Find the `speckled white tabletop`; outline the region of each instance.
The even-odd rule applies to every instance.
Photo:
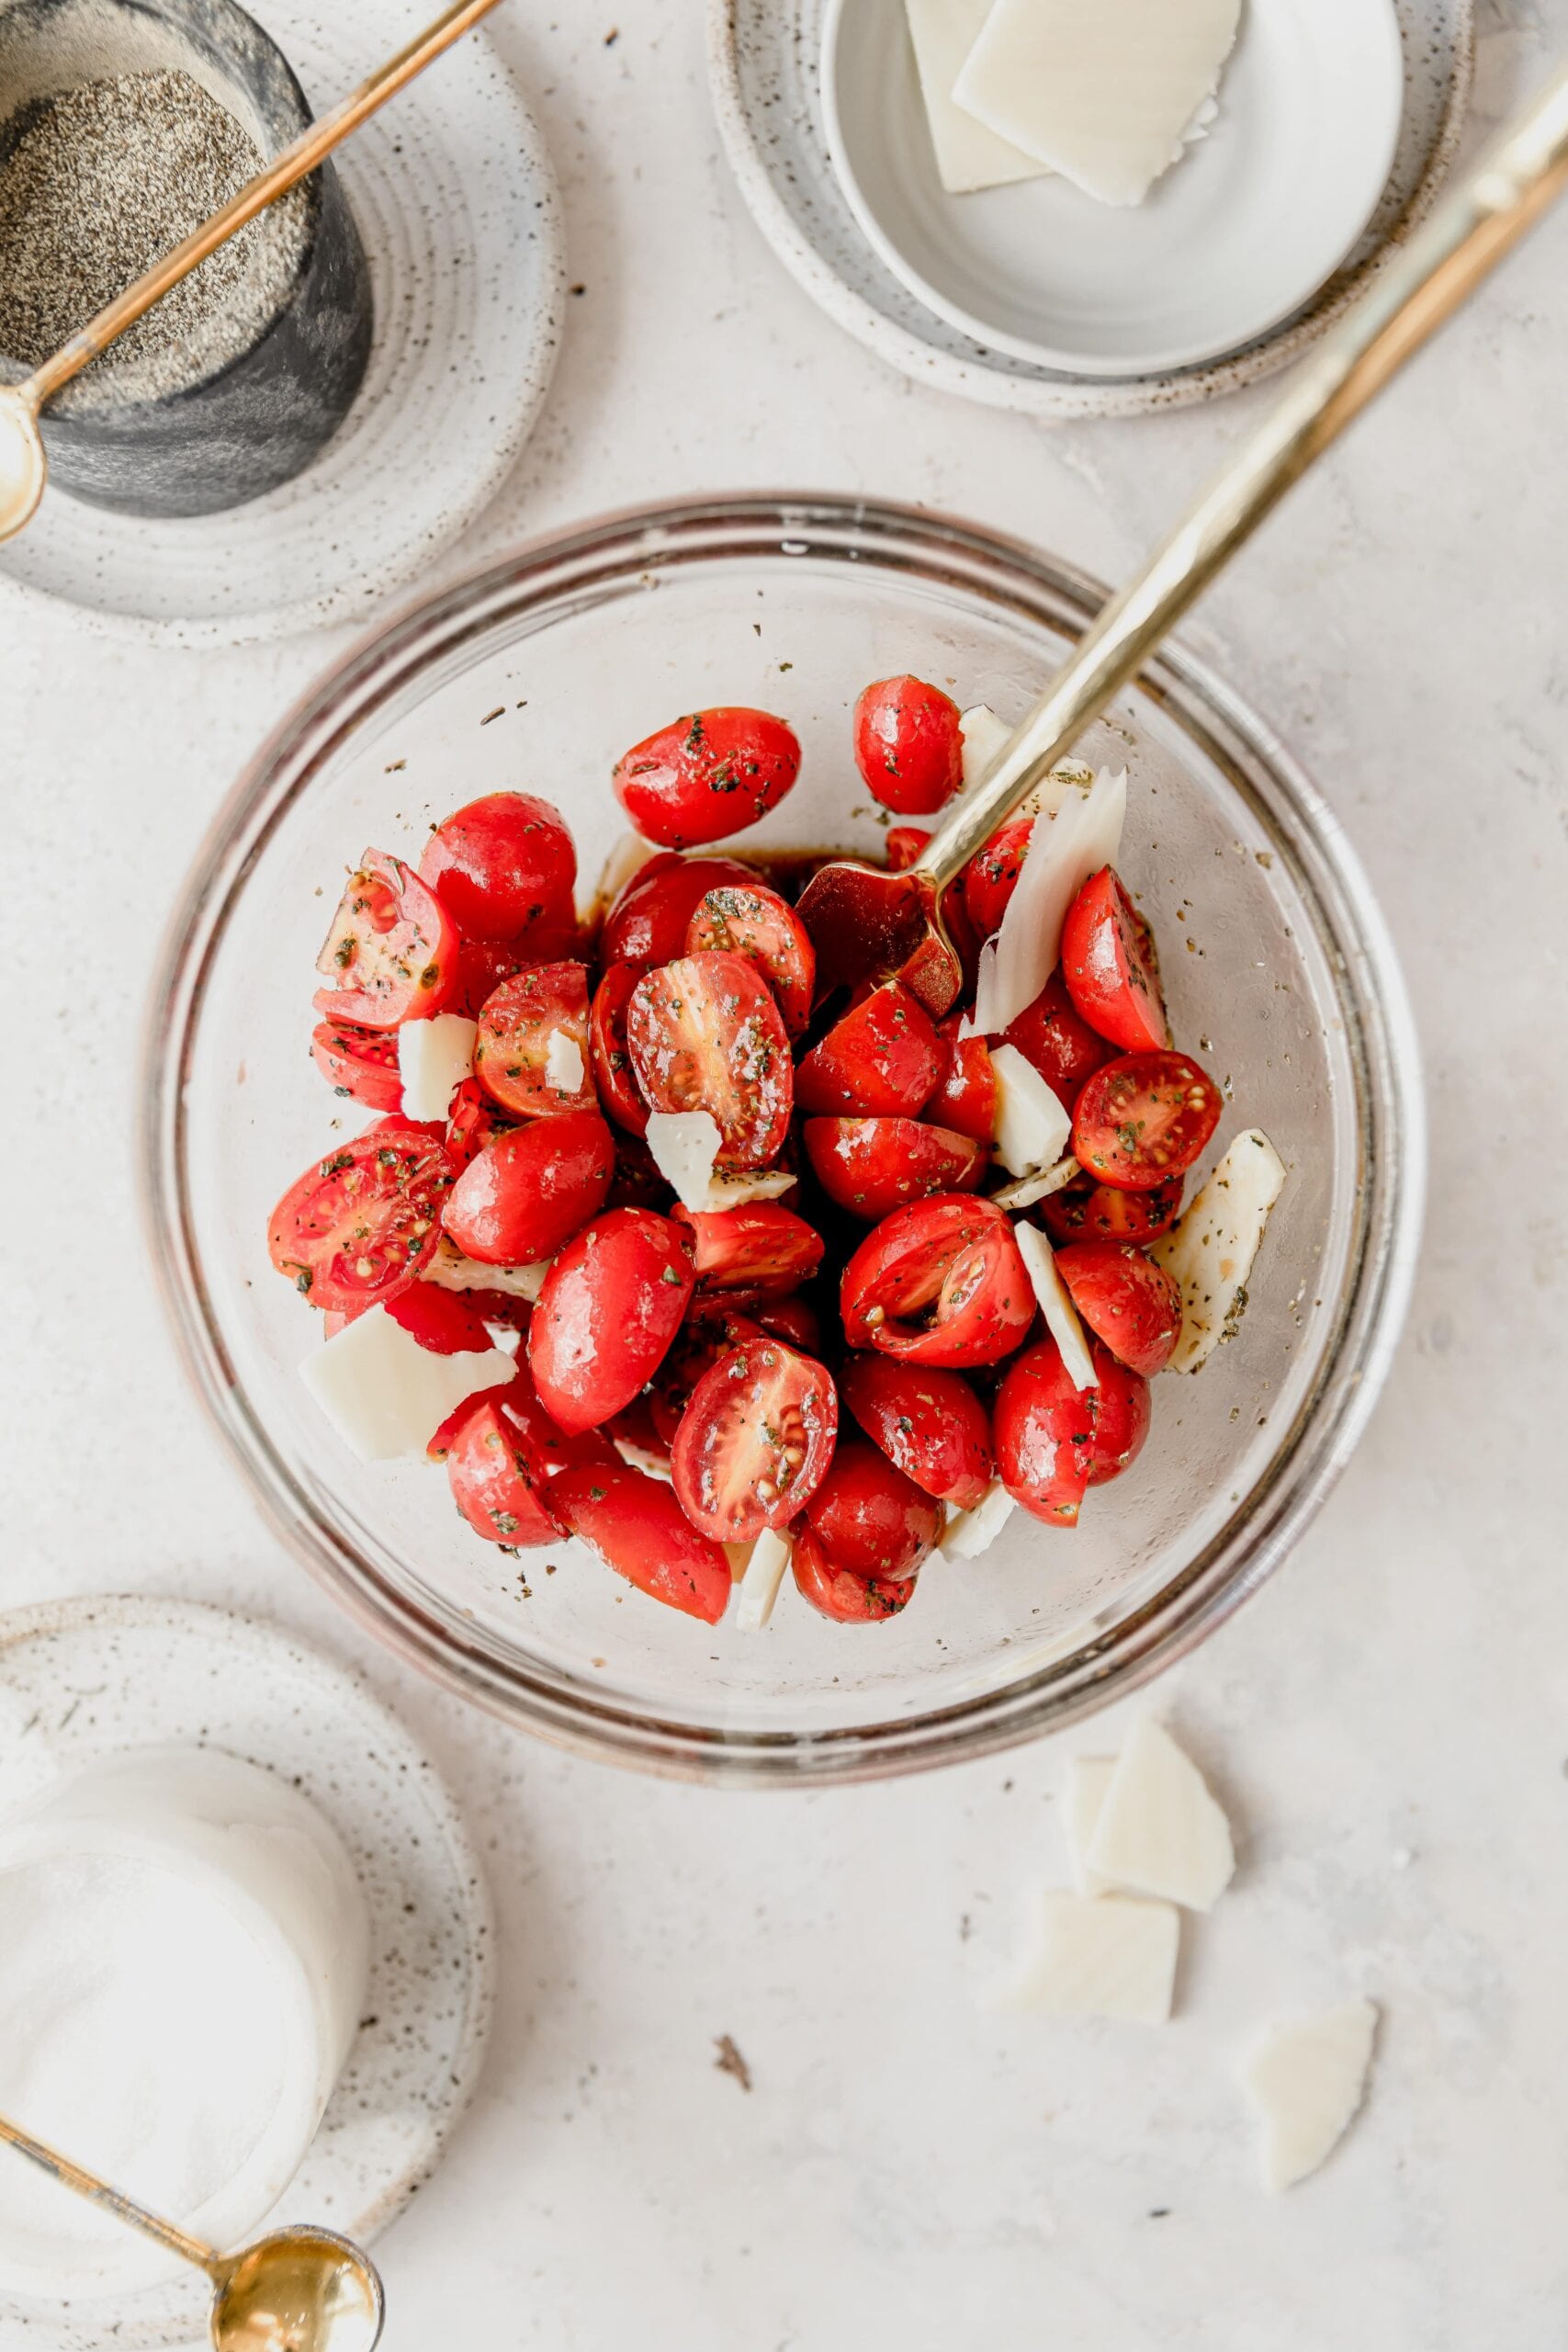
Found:
[[[1568,1599],[1563,1035],[1568,1034],[1568,652],[1563,649],[1568,214],[1558,216],[1280,515],[1189,635],[1286,734],[1346,817],[1390,915],[1420,1014],[1434,1108],[1433,1194],[1422,1276],[1404,1350],[1369,1440],[1296,1559],[1163,1695],[1232,1808],[1243,1850],[1237,1886],[1188,1948],[1178,2022],[1164,2032],[1060,2026],[987,2007],[1058,1856],[1059,1747],[878,1790],[779,1799],[725,1797],[640,1781],[525,1746],[367,1651],[264,1532],[186,1396],[156,1317],[128,1179],[133,1056],[144,973],[175,879],[235,768],[334,642],[193,656],[86,642],[39,619],[0,647],[7,983],[0,1056],[8,1170],[0,1602],[125,1587],[244,1603],[364,1664],[453,1776],[492,1871],[504,1936],[504,1986],[488,2081],[446,2167],[383,2245],[393,2352],[449,2341],[493,2352],[818,2352],[1051,2345],[1054,2352],[1559,2351],[1567,2324]],[[866,486],[1028,533],[1107,578],[1122,572],[1267,394],[1172,418],[1051,429],[912,389],[821,319],[772,260],[726,178],[708,108],[697,0],[581,0],[502,13],[496,37],[528,77],[566,188],[573,292],[565,354],[542,429],[468,556],[593,509],[701,486]],[[1230,2064],[1251,2022],[1272,2006],[1369,1990],[1386,2010],[1371,2106],[1328,2170],[1282,2201],[1264,2200]],[[1477,114],[1501,114],[1568,40],[1568,0],[1483,0]],[[750,2067],[750,2090],[714,2063],[727,2033]]]

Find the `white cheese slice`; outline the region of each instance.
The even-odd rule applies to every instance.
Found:
[[[1014,1499],[998,1478],[993,1480],[981,1498],[967,1510],[955,1510],[949,1518],[941,1539],[941,1551],[949,1558],[976,1558],[985,1553],[998,1537],[1015,1508]]]
[[[735,1622],[742,1631],[759,1631],[767,1625],[793,1556],[793,1545],[788,1536],[780,1531],[764,1530],[756,1539],[739,1582]]]
[[[1081,1173],[1080,1163],[1069,1154],[1043,1172],[1016,1180],[989,1196],[995,1205],[1012,1211],[1024,1209],[1066,1187]]]
[[[1100,771],[1088,796],[1070,790],[1055,816],[1036,816],[1021,867],[997,934],[986,944],[979,960],[975,1007],[966,1034],[999,1035],[1040,995],[1059,961],[1063,923],[1073,900],[1091,875],[1118,860],[1126,805],[1126,772]]]
[[[1111,1894],[1088,1898],[1075,1894],[1053,1893],[1046,1896],[1043,1948],[1014,1993],[1015,2005],[1055,2015],[1096,2016],[1137,2022],[1162,2023],[1170,2016],[1179,1936],[1179,1915],[1171,1905]]]
[[[1214,95],[1237,35],[1241,0],[996,0],[953,88],[953,101],[999,135],[1108,205],[1134,206],[1181,153],[1189,129]]]
[[[1104,1799],[1089,1852],[1089,1866],[1115,1885],[1166,1899],[1206,1913],[1230,1882],[1235,1864],[1229,1823],[1197,1768],[1152,1715],[1136,1721],[1122,1751]]]
[[[1063,1802],[1063,1821],[1070,1871],[1075,1893],[1087,1898],[1110,1892],[1111,1883],[1092,1868],[1088,1856],[1107,1790],[1115,1769],[1114,1759],[1075,1757],[1069,1761]]]
[[[1018,1048],[1005,1043],[990,1047],[990,1058],[997,1084],[997,1110],[994,1139],[998,1160],[1011,1174],[1021,1178],[1055,1167],[1071,1136],[1071,1117],[1047,1081]]]
[[[778,1168],[741,1171],[717,1171],[711,1180],[705,1197],[696,1205],[706,1213],[721,1213],[750,1203],[777,1200],[795,1187],[798,1180],[792,1170]]]
[[[988,12],[992,0],[906,0],[908,20],[941,182],[948,193],[964,193],[1041,175],[1043,167],[954,105],[950,92]]]
[[[608,853],[595,883],[589,885],[580,871],[575,887],[575,910],[580,922],[588,922],[597,910],[607,910],[636,874],[660,852],[656,846],[632,831],[618,836]]]
[[[1254,1128],[1236,1136],[1170,1233],[1153,1243],[1150,1254],[1177,1281],[1182,1295],[1182,1327],[1169,1367],[1181,1372],[1197,1372],[1220,1343],[1233,1336],[1247,1304],[1247,1287],[1270,1211],[1285,1182],[1285,1167],[1266,1135]]]
[[[536,1303],[551,1261],[544,1261],[524,1265],[493,1265],[475,1261],[457,1250],[448,1237],[444,1236],[423,1279],[452,1291],[492,1290],[525,1300],[527,1304]]]
[[[685,1207],[694,1212],[705,1208],[715,1174],[715,1164],[722,1141],[721,1132],[710,1113],[701,1110],[674,1113],[651,1112],[645,1136],[653,1162]]]
[[[444,1354],[423,1348],[378,1305],[355,1319],[304,1361],[299,1370],[306,1387],[344,1442],[364,1462],[423,1453],[435,1430],[469,1395],[510,1382],[516,1369],[512,1357],[499,1350]]]
[[[1260,2167],[1264,2188],[1278,2194],[1317,2169],[1337,2144],[1361,2104],[1374,2041],[1378,2011],[1371,2000],[1356,1999],[1302,2018],[1272,2020],[1239,2070],[1242,2084],[1261,2121]]]
[[[472,1074],[477,1023],[457,1014],[439,1013],[426,1020],[405,1022],[398,1031],[398,1054],[402,1093],[402,1115],[416,1121],[446,1121],[456,1087]]]
[[[1048,1330],[1059,1348],[1067,1375],[1077,1391],[1098,1386],[1091,1353],[1077,1313],[1055,1267],[1053,1249],[1047,1237],[1037,1227],[1017,1223],[1013,1233]]]
[[[565,1031],[556,1027],[551,1033],[547,1041],[544,1065],[544,1075],[547,1087],[562,1094],[574,1095],[582,1088],[585,1076],[584,1059],[578,1041]]]
[[[960,713],[963,788],[966,792],[981,782],[1014,730],[987,705],[979,703]],[[983,19],[990,0],[984,0],[978,12]]]

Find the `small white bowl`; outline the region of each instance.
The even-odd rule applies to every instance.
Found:
[[[846,197],[871,245],[899,279],[939,316],[998,351],[1072,374],[1129,378],[1207,363],[1257,340],[1303,306],[1354,248],[1372,215],[1393,166],[1404,101],[1404,61],[1393,0],[1247,0],[1240,36],[1221,84],[1217,119],[1135,209],[1104,206],[1056,175],[963,196],[946,195],[939,179],[901,0],[829,0],[823,36],[822,96],[828,146]]]

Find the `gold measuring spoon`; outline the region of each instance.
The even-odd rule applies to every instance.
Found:
[[[75,334],[59,351],[18,384],[0,386],[0,543],[24,529],[40,503],[47,478],[47,459],[38,421],[42,406],[214,251],[312,171],[359,125],[493,7],[499,0],[454,0],[454,5],[345,97],[338,107],[306,130],[220,209]]]
[[[385,2302],[380,2278],[369,2259],[349,2240],[323,2229],[300,2224],[275,2232],[234,2254],[222,2255],[189,2236],[0,2117],[0,2142],[6,2142],[62,2185],[89,2199],[209,2275],[214,2289],[209,2326],[215,2352],[372,2352],[382,2333]]]
[[[1563,68],[1481,156],[1296,374],[1280,400],[1128,585],[1107,604],[1039,701],[998,755],[974,796],[934,834],[911,869],[897,875],[846,860],[820,867],[801,897],[797,910],[814,943],[820,995],[881,974],[897,974],[939,1015],[958,998],[962,972],[940,915],[940,896],[1032,787],[1042,781],[1303,472],[1488,274],[1568,185],[1568,66]]]

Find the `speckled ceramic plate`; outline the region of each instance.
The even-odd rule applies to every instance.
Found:
[[[1385,188],[1362,238],[1307,305],[1246,346],[1202,365],[1137,377],[1069,375],[981,342],[930,307],[879,258],[855,215],[830,157],[819,83],[828,0],[710,0],[710,78],[722,136],[744,198],[771,244],[814,300],[874,351],[917,380],[982,401],[1056,419],[1135,414],[1206,400],[1253,382],[1287,365],[1349,304],[1385,254],[1429,209],[1458,145],[1472,70],[1472,0],[1395,0],[1404,59],[1404,107],[1396,153]]]
[[[355,1863],[370,1906],[372,1960],[365,2021],[310,2153],[272,2220],[315,2220],[367,2244],[384,2229],[433,2171],[479,2075],[492,1993],[492,1933],[487,1890],[459,1815],[429,1759],[355,1675],[305,1648],[277,1628],[205,1606],[130,1596],[27,1607],[0,1617],[0,1804],[9,1804],[46,1783],[62,1762],[126,1747],[170,1742],[214,1745],[291,1778],[336,1826]],[[46,2352],[141,2352],[205,2339],[206,2290],[194,2273],[106,2306],[91,2300],[71,2306],[0,2299],[0,2335]]]
[[[370,260],[377,331],[368,376],[346,424],[301,478],[256,502],[210,517],[160,521],[115,515],[51,492],[29,530],[0,550],[0,605],[16,596],[56,602],[64,623],[102,634],[204,647],[270,639],[361,616],[412,576],[485,508],[527,438],[548,390],[561,332],[565,257],[558,193],[541,136],[520,90],[482,28],[470,33],[346,142],[336,162]],[[254,12],[279,41],[317,107],[342,95],[431,16],[430,0],[261,0]]]

